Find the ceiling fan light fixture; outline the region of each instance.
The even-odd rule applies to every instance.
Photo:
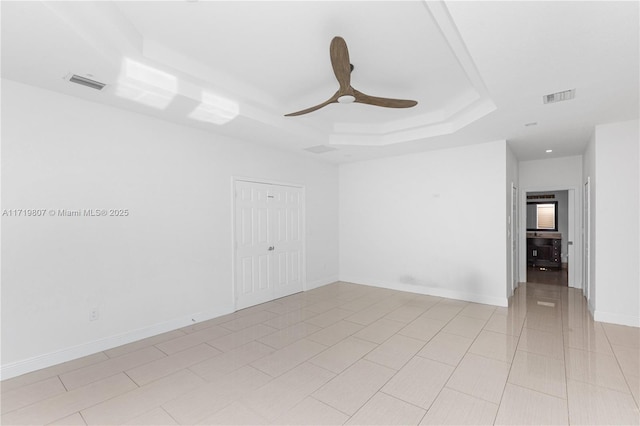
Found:
[[[317,110],[333,103],[349,104],[354,102],[376,106],[391,108],[408,108],[417,105],[417,101],[376,97],[367,95],[356,90],[351,85],[351,73],[354,69],[352,64],[349,61],[348,49],[346,43],[342,37],[337,36],[332,39],[330,46],[330,57],[333,70],[340,87],[331,98],[322,103],[303,110],[287,114],[284,116],[297,116],[309,113]]]
[[[349,104],[354,102],[355,101],[355,97],[352,95],[342,95],[337,99],[338,103],[345,104]]]

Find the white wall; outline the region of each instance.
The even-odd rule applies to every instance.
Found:
[[[505,204],[506,172],[506,141],[498,141],[489,143],[376,160],[340,165],[340,280],[506,306],[507,245]]]
[[[573,190],[575,198],[575,205],[568,208],[573,219],[573,230],[567,230],[573,244],[566,252],[569,256],[569,287],[582,287],[582,239],[581,234],[582,212],[582,156],[573,156],[541,160],[523,161],[519,162],[519,178],[521,190],[520,215],[520,243],[519,247],[520,267],[520,280],[526,282],[526,192],[548,192],[556,190]]]
[[[290,153],[249,144],[137,114],[2,80],[2,209],[129,209],[129,217],[2,217],[2,377],[8,377],[161,332],[233,311],[232,284],[232,209],[231,176],[247,176],[300,184],[306,187],[307,284],[314,287],[338,279],[338,167]],[[89,310],[98,306],[100,319],[89,322]]]
[[[638,269],[640,258],[640,230],[638,219],[640,212],[639,193],[640,139],[638,119],[630,121],[596,126],[595,133],[595,170],[597,170],[597,181],[595,207],[595,246],[597,254],[595,258],[595,284],[597,288],[597,297],[594,304],[595,309],[594,318],[599,321],[610,322],[627,325],[640,326],[640,275]]]

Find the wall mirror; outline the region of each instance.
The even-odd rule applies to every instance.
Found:
[[[558,201],[546,201],[544,202],[527,202],[527,216],[526,214],[527,231],[558,231]]]

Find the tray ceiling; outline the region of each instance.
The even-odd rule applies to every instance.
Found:
[[[638,3],[597,2],[503,2],[347,1],[343,2],[146,1],[140,2],[2,2],[2,77],[221,134],[291,150],[336,162],[351,161],[500,139],[508,139],[520,159],[540,158],[544,149],[557,143],[560,155],[580,154],[595,124],[638,117]],[[353,68],[352,85],[368,95],[418,100],[416,108],[392,109],[359,104],[334,104],[304,116],[285,118],[283,114],[318,104],[333,94],[338,86],[329,61],[329,43],[336,34],[346,39]],[[542,105],[543,94],[576,88],[575,100],[555,105]],[[108,85],[101,92],[68,83],[70,73],[92,78]],[[321,154],[309,154],[303,149],[319,145],[334,146]]]

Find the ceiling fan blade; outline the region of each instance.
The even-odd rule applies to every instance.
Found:
[[[349,90],[350,86],[351,65],[350,63],[348,49],[345,40],[341,37],[337,36],[332,39],[330,46],[330,56],[332,65],[336,78],[339,83],[341,92]]]
[[[332,103],[337,103],[337,100],[339,96],[339,92],[336,92],[331,98],[324,102],[315,106],[299,111],[287,114],[284,115],[287,116],[297,116],[309,113],[315,111],[328,105]]]
[[[419,102],[412,100],[407,100],[387,98],[376,97],[367,95],[354,89],[355,100],[354,102],[367,104],[376,106],[392,108],[407,108],[415,106]]]

